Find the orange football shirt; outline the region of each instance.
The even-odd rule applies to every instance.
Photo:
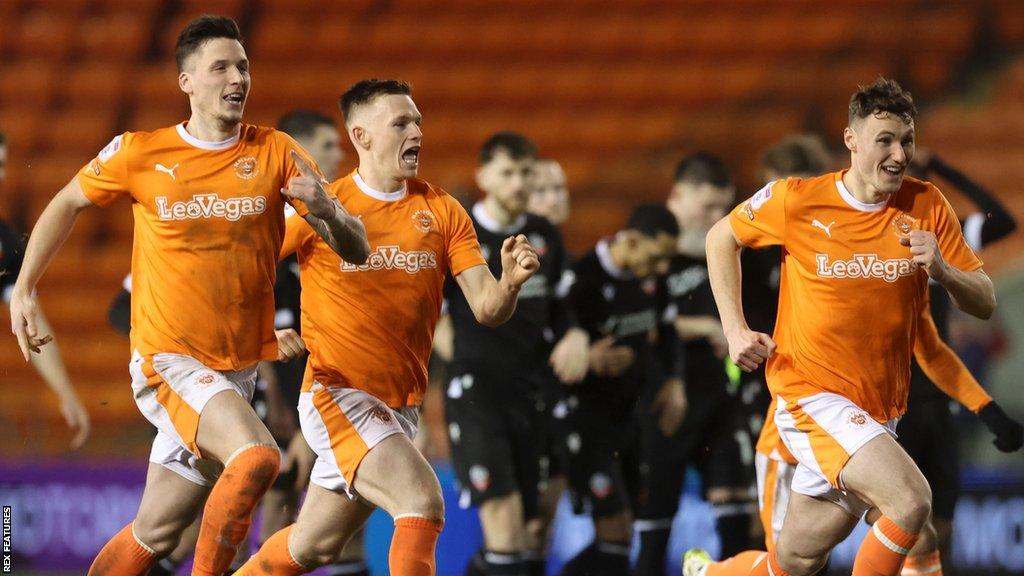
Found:
[[[402,190],[385,194],[370,188],[354,172],[330,185],[343,206],[364,223],[371,252],[366,264],[356,266],[342,260],[300,218],[289,216],[282,256],[297,252],[302,286],[302,336],[310,352],[303,389],[308,390],[314,381],[326,386],[348,387],[365,390],[392,407],[420,405],[427,382],[427,369],[434,329],[440,312],[444,279],[448,271],[453,277],[474,266],[485,265],[472,222],[462,205],[442,190],[419,179],[407,180]]]
[[[926,305],[918,321],[917,331],[914,344],[914,356],[920,366],[932,382],[951,398],[975,413],[992,401],[991,397],[981,386],[955,353],[941,338],[930,311],[930,306]],[[773,397],[756,446],[756,451],[776,460],[780,460],[792,464],[797,464],[796,460],[781,441],[773,416],[776,408],[776,401]]]
[[[80,170],[76,178],[86,196],[96,205],[106,206],[124,195],[131,198],[134,220],[134,240],[132,258],[132,313],[131,346],[141,354],[176,353],[190,356],[215,370],[236,370],[278,357],[273,328],[275,267],[284,233],[284,197],[280,191],[291,177],[301,175],[288,153],[297,149],[313,167],[314,163],[290,137],[273,129],[242,124],[238,135],[222,142],[203,142],[190,135],[183,124],[150,132],[127,132],[114,138],[94,160]],[[300,201],[291,202],[302,215],[307,211]]]
[[[767,362],[766,372],[770,390],[790,402],[825,391],[845,396],[881,422],[900,416],[906,408],[911,356],[918,320],[927,301],[927,274],[912,262],[909,248],[900,244],[900,239],[914,229],[934,231],[945,262],[966,272],[981,269],[982,263],[966,244],[952,208],[934,185],[910,178],[885,203],[865,204],[853,197],[842,182],[843,171],[814,178],[781,180],[769,184],[735,209],[729,217],[733,232],[742,244],[757,248],[776,244],[784,248],[778,314],[774,339],[779,348]]]

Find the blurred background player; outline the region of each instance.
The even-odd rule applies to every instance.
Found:
[[[663,316],[658,287],[676,250],[679,228],[675,218],[663,205],[643,205],[635,209],[624,227],[611,238],[603,239],[574,265],[575,280],[569,295],[581,325],[592,340],[587,377],[568,391],[567,446],[569,483],[577,513],[588,511],[594,521],[595,541],[569,561],[560,572],[565,576],[621,576],[629,573],[629,555],[632,536],[633,502],[638,490],[638,420],[655,420],[665,435],[673,435],[683,418],[685,396],[679,375],[670,373],[656,348],[659,320]]]
[[[148,133],[130,132],[117,136],[57,194],[37,221],[12,299],[12,327],[24,352],[46,342],[35,321],[34,288],[83,209],[93,205],[106,206],[122,196],[132,197],[136,228],[133,256],[132,372],[133,390],[141,411],[160,431],[153,445],[146,486],[136,519],[111,539],[95,559],[90,574],[145,574],[158,558],[172,551],[205,502],[193,574],[221,574],[227,569],[248,529],[253,508],[277,475],[280,455],[270,435],[250,407],[257,361],[279,355],[272,328],[272,279],[283,230],[280,212],[286,201],[294,203],[335,249],[357,258],[366,241],[361,225],[326,195],[316,174],[298,157],[293,140],[274,131],[240,123],[250,85],[249,66],[236,22],[224,17],[204,16],[189,23],[179,34],[176,51],[179,89],[188,95],[192,114],[187,122]],[[195,190],[239,191],[228,198]],[[217,463],[225,467],[216,477]],[[250,241],[237,243],[238,234]]]
[[[493,275],[502,273],[501,246],[509,236],[525,235],[538,254],[540,267],[520,290],[516,310],[509,320],[495,329],[479,324],[466,299],[451,282],[445,287],[454,334],[454,349],[445,406],[453,461],[463,493],[462,504],[478,506],[485,544],[466,568],[469,576],[525,575],[526,523],[538,517],[539,466],[546,427],[548,377],[551,369],[564,384],[577,384],[587,372],[588,335],[578,326],[563,288],[569,262],[559,231],[550,221],[526,212],[537,147],[524,136],[508,131],[492,135],[481,147],[476,182],[485,197],[469,211],[483,255]],[[552,350],[545,333],[549,331],[557,342]],[[534,570],[544,569],[534,558]]]
[[[884,513],[861,545],[853,569],[854,576],[895,576],[930,515],[930,495],[926,481],[893,437],[895,421],[905,408],[914,327],[926,298],[927,276],[939,280],[963,310],[987,319],[995,308],[994,290],[979,261],[965,243],[948,203],[933,186],[903,177],[914,152],[914,104],[909,94],[893,81],[879,78],[872,86],[862,87],[851,97],[844,141],[852,156],[850,169],[807,180],[786,180],[768,185],[713,227],[708,238],[709,271],[734,362],[748,372],[769,358],[769,382],[779,404],[774,418],[786,445],[800,463],[791,482],[792,493],[776,549],[751,569],[751,575],[809,575],[820,569],[832,547],[845,538],[871,504]],[[738,253],[745,244],[756,247],[775,244],[785,247],[779,324],[774,339],[745,326],[740,294]],[[871,339],[853,328],[866,326],[864,311],[883,301],[885,315],[870,323]]]
[[[558,162],[552,159],[540,158],[534,162],[532,180],[532,187],[527,205],[527,211],[531,213],[545,218],[555,226],[560,227],[568,220],[570,213],[570,199],[567,180],[564,170]]]
[[[527,522],[527,549],[524,556],[529,576],[541,576],[546,574],[546,562],[553,524],[560,499],[567,486],[565,463],[565,387],[553,373],[549,371],[544,401],[537,406],[543,414],[541,423],[543,437],[540,448],[540,478],[538,502],[538,517]],[[571,213],[571,203],[566,174],[558,161],[548,158],[538,158],[534,164],[532,185],[527,208],[528,212],[544,218],[557,227],[564,225]],[[573,280],[572,267],[573,256],[567,252],[569,269],[559,290],[568,290]],[[553,340],[552,334],[546,334],[546,339]]]
[[[28,359],[48,387],[57,395],[61,414],[72,433],[71,449],[79,449],[88,439],[91,425],[89,415],[79,398],[69,378],[56,343],[48,340],[49,344],[45,346],[34,346]],[[24,236],[0,218],[0,290],[5,304],[10,304],[15,285],[24,257],[25,245]],[[6,178],[6,167],[8,160],[8,149],[6,135],[0,131],[0,190]],[[36,312],[36,319],[40,332],[44,334],[54,333],[39,306]]]
[[[660,576],[665,573],[666,553],[673,519],[679,506],[687,466],[694,465],[701,475],[704,498],[711,504],[722,553],[729,556],[749,548],[754,506],[751,490],[753,457],[751,438],[736,387],[730,383],[725,364],[728,348],[709,285],[704,246],[707,231],[733,207],[735,190],[730,173],[720,158],[703,151],[683,158],[676,167],[674,182],[666,205],[678,223],[680,231],[676,254],[672,259],[665,285],[674,328],[679,340],[686,400],[686,414],[682,426],[671,435],[665,435],[651,418],[642,418],[642,490],[635,527],[640,536],[640,548],[635,571],[638,576]]]
[[[470,218],[454,198],[417,177],[422,139],[421,116],[411,97],[411,87],[402,81],[370,79],[355,84],[340,99],[349,136],[359,155],[358,169],[331,185],[340,200],[366,223],[373,252],[364,266],[340,260],[291,216],[283,255],[297,250],[301,269],[303,334],[311,350],[299,403],[302,432],[317,455],[310,487],[296,523],[274,534],[239,573],[289,575],[304,573],[332,561],[354,531],[363,525],[375,505],[389,513],[396,523],[389,556],[390,573],[400,576],[434,576],[434,550],[444,522],[444,503],[436,474],[412,443],[427,382],[427,363],[441,304],[445,274],[451,271],[479,322],[495,327],[511,318],[520,291],[540,265],[525,235],[508,236],[501,245],[502,275],[496,281],[486,266]]]

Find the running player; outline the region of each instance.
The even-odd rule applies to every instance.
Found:
[[[564,566],[563,576],[628,574],[634,499],[638,491],[637,414],[643,406],[642,420],[655,420],[664,435],[672,435],[682,421],[685,398],[681,378],[667,370],[655,347],[662,307],[658,286],[674,253],[679,230],[675,217],[663,206],[646,205],[636,208],[623,230],[601,242],[574,266],[576,280],[569,294],[579,319],[592,340],[589,371],[584,381],[569,390],[567,401],[569,433],[566,438],[569,483],[577,512],[589,511],[595,526],[595,541]]]
[[[76,449],[82,446],[88,438],[91,428],[89,414],[82,404],[70,380],[57,347],[55,343],[48,346],[33,346],[26,360],[30,361],[39,375],[47,385],[58,397],[61,415],[74,434],[71,443],[71,448]],[[24,256],[24,243],[23,236],[3,220],[0,220],[0,290],[5,304],[10,304],[15,284]],[[6,179],[7,150],[6,135],[0,131],[0,187]],[[53,333],[40,308],[37,308],[36,317],[39,329],[43,333]]]
[[[471,561],[465,573],[478,576],[517,575],[526,570],[523,555],[527,547],[526,522],[538,516],[539,465],[546,413],[545,405],[550,363],[564,384],[577,384],[586,373],[589,338],[578,326],[566,299],[568,288],[558,291],[569,268],[560,232],[547,220],[526,212],[537,147],[525,137],[510,131],[493,134],[481,147],[475,181],[485,197],[469,211],[483,253],[493,274],[501,271],[501,245],[509,235],[525,235],[538,253],[540,267],[519,293],[518,307],[509,321],[497,328],[482,326],[476,320],[469,303],[449,282],[445,292],[454,333],[453,359],[445,405],[454,467],[463,493],[462,504],[478,506],[485,545]],[[559,341],[552,351],[545,332]]]
[[[373,252],[363,266],[339,259],[290,217],[285,252],[296,250],[302,270],[302,333],[310,352],[299,405],[303,434],[317,454],[310,487],[296,523],[273,535],[238,574],[296,575],[331,562],[355,530],[362,526],[375,505],[394,517],[395,529],[389,556],[390,573],[396,576],[432,576],[435,571],[434,549],[443,524],[444,507],[440,486],[432,468],[412,444],[427,379],[427,365],[434,327],[440,313],[445,273],[453,274],[478,322],[495,327],[512,317],[520,291],[540,265],[525,235],[507,236],[501,246],[502,276],[496,281],[488,269],[466,210],[444,191],[416,177],[422,140],[421,116],[412,99],[410,85],[394,80],[363,80],[340,97],[348,134],[359,156],[358,169],[330,186],[342,203],[366,223]]]
[[[673,324],[680,341],[687,408],[682,426],[671,436],[665,436],[651,419],[643,419],[641,464],[643,489],[634,529],[640,534],[640,548],[634,572],[639,576],[662,576],[665,572],[665,559],[673,519],[677,511],[687,467],[692,464],[700,471],[705,500],[711,504],[723,556],[729,556],[749,548],[751,522],[755,508],[751,492],[753,458],[752,443],[740,400],[726,373],[725,358],[728,348],[712,297],[704,248],[705,237],[710,227],[727,213],[733,204],[735,191],[729,171],[719,157],[700,151],[682,159],[678,164],[667,206],[679,223],[680,233],[676,256],[672,260],[666,282],[668,301],[675,319]]]
[[[772,417],[775,407],[772,402],[757,444],[756,467],[761,520],[766,537],[766,548],[772,551],[783,522],[790,491],[790,484],[797,462],[781,442]],[[927,307],[920,321],[915,341],[914,370],[920,370],[920,364],[941,383],[943,399],[953,398],[974,412],[1002,413],[940,337]],[[810,178],[826,170],[831,163],[826,149],[816,136],[796,135],[785,139],[769,149],[763,156],[762,172],[768,182],[783,178]],[[708,565],[707,555],[699,550],[691,550],[684,560],[684,576],[724,576],[737,573],[746,574],[742,567],[744,560],[756,559],[759,555],[751,553]],[[922,542],[934,542],[934,529],[926,526],[915,547],[920,553],[912,551],[904,565],[904,574],[941,575],[941,564],[936,553],[922,546]],[[990,425],[1003,448],[1020,447],[1020,426],[1007,418],[1004,425]],[[743,251],[744,281],[751,275],[747,255],[761,254],[771,249]],[[744,290],[745,311],[752,310]],[[904,420],[900,421],[901,444]],[[911,384],[911,402],[914,388],[918,384]],[[919,155],[915,154],[914,164],[918,163]],[[993,212],[999,222],[999,212]],[[947,429],[944,434],[954,433]]]
[[[89,574],[120,575],[145,574],[158,558],[170,552],[206,501],[192,573],[220,575],[227,569],[247,531],[252,510],[277,475],[280,456],[271,436],[249,405],[258,361],[280,355],[273,331],[273,269],[284,233],[283,208],[287,200],[338,251],[359,262],[368,252],[363,225],[332,200],[292,139],[271,129],[240,123],[250,84],[248,63],[236,23],[225,17],[203,16],[186,25],[177,42],[178,85],[189,97],[192,114],[188,122],[148,133],[131,131],[116,137],[59,192],[42,214],[31,237],[12,300],[12,328],[24,353],[45,342],[36,320],[35,286],[82,210],[91,205],[105,206],[126,195],[132,199],[136,225],[132,269],[133,299],[130,371],[137,405],[159,431],[151,453],[147,483],[136,519],[111,539],[95,559]],[[210,460],[225,466],[218,478],[209,471]]]
[[[873,504],[883,513],[857,554],[853,576],[895,576],[930,515],[930,492],[923,476],[892,436],[896,420],[905,410],[911,351],[918,319],[926,302],[927,277],[941,283],[960,309],[987,319],[996,307],[992,284],[963,238],[950,206],[932,184],[903,177],[914,153],[914,106],[910,97],[895,81],[880,79],[852,96],[844,141],[851,154],[851,169],[806,180],[790,179],[769,184],[714,227],[708,237],[709,271],[733,360],[748,372],[769,358],[767,379],[778,404],[774,417],[784,444],[798,460],[785,522],[773,554],[751,568],[750,575],[814,574],[824,563],[830,549],[848,535],[861,515]],[[784,256],[779,318],[774,339],[746,328],[741,304],[738,253],[744,245],[757,247],[782,244]]]

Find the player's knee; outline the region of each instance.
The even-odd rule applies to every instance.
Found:
[[[811,576],[817,574],[825,564],[828,556],[818,557],[803,556],[780,545],[777,549],[776,554],[776,559],[780,568],[791,576]]]
[[[406,500],[400,505],[401,514],[413,514],[427,518],[441,520],[445,519],[445,508],[443,496],[439,483],[433,477],[433,481],[428,483],[420,490],[412,491],[402,500]]]
[[[182,532],[185,528],[167,524],[161,525],[149,525],[137,519],[132,528],[134,536],[138,542],[152,550],[159,559],[171,554],[177,547],[180,541]]]
[[[280,467],[280,451],[276,445],[260,444],[254,444],[238,451],[228,462],[229,466],[241,468],[247,483],[264,491],[272,486],[278,474]]]
[[[911,532],[920,532],[931,516],[931,490],[926,484],[910,491],[897,503],[898,519],[902,521],[902,527]]]

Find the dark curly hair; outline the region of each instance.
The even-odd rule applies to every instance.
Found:
[[[867,118],[868,116],[883,113],[889,113],[900,117],[907,124],[913,121],[917,113],[911,94],[900,86],[895,80],[879,77],[871,86],[859,86],[858,91],[853,94],[850,100],[848,122],[852,124],[855,120]]]

